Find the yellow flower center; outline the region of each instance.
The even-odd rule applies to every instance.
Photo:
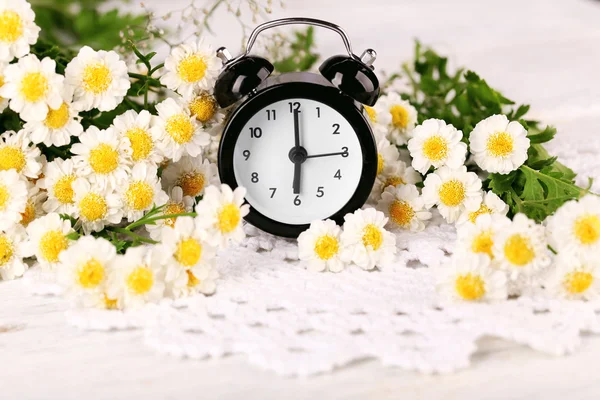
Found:
[[[145,130],[141,128],[137,127],[128,130],[125,135],[129,140],[131,145],[132,153],[132,159],[135,161],[145,160],[149,155],[153,148],[154,147],[151,135]]]
[[[593,277],[591,273],[588,272],[578,271],[567,274],[563,282],[564,287],[569,293],[574,294],[579,294],[584,292],[590,287],[593,282]]]
[[[486,147],[489,154],[495,157],[504,157],[509,156],[513,152],[514,140],[508,133],[504,132],[499,132],[491,135],[488,139]]]
[[[73,199],[74,193],[72,188],[72,184],[76,177],[72,174],[61,177],[57,180],[53,187],[54,194],[57,199],[63,204],[73,204]]]
[[[14,169],[19,173],[23,170],[26,165],[26,158],[24,152],[20,149],[16,147],[12,146],[4,146],[0,148],[0,171]]]
[[[406,128],[408,124],[408,111],[402,106],[398,105],[394,105],[389,110],[392,116],[392,123],[394,127],[402,129]]]
[[[338,253],[339,248],[339,244],[338,240],[334,236],[328,235],[323,235],[316,240],[314,248],[314,251],[320,259],[324,260],[328,260],[336,254]]]
[[[446,158],[448,154],[448,145],[447,141],[442,136],[435,135],[426,139],[423,144],[423,153],[425,157],[431,161],[440,161]]]
[[[13,245],[12,241],[8,237],[8,236],[4,234],[0,234],[0,267],[4,266],[12,258],[14,251]]]
[[[596,215],[591,214],[579,217],[574,224],[574,233],[577,239],[583,244],[589,245],[597,242],[600,237],[600,218]]]
[[[126,285],[129,291],[134,293],[138,295],[142,295],[148,292],[152,288],[154,281],[154,276],[151,270],[145,266],[138,266],[130,273],[126,279]]]
[[[59,108],[55,110],[49,108],[47,116],[44,123],[48,128],[54,129],[58,129],[62,128],[66,125],[69,120],[69,110],[67,104],[63,103]]]
[[[7,206],[10,199],[10,193],[5,185],[0,185],[0,211],[4,210]]]
[[[219,230],[223,233],[229,233],[235,230],[238,226],[241,220],[240,211],[238,207],[232,203],[230,203],[221,207],[218,213],[218,226]]]
[[[477,211],[469,213],[469,218],[470,222],[475,223],[477,218],[481,215],[486,214],[492,214],[492,210],[483,203],[482,203]]]
[[[492,231],[483,231],[476,235],[473,240],[471,246],[471,250],[475,253],[484,253],[488,255],[493,258],[492,248],[493,244]]]
[[[89,64],[84,68],[82,80],[83,82],[83,87],[85,91],[98,95],[107,91],[111,84],[113,79],[109,68],[102,63],[98,62],[98,63]]]
[[[177,261],[181,264],[186,267],[191,267],[197,264],[201,258],[202,252],[202,245],[196,240],[192,238],[187,238],[189,239],[184,239],[179,242],[174,256]]]
[[[109,298],[105,293],[104,296],[104,302],[105,308],[109,310],[113,310],[118,309],[118,300]]]
[[[8,43],[13,43],[22,36],[23,32],[23,22],[19,14],[14,11],[10,10],[6,10],[0,13],[0,41]]]
[[[163,213],[165,215],[169,215],[185,213],[186,209],[184,208],[183,204],[177,203],[170,203],[164,208]],[[169,218],[164,220],[164,224],[168,226],[173,227],[177,218],[178,217],[172,217],[174,218]]]
[[[27,199],[25,210],[21,213],[21,219],[20,223],[24,226],[26,227],[31,222],[35,219],[36,215],[35,210],[35,206],[31,199]]]
[[[153,199],[154,195],[154,191],[152,187],[147,183],[142,181],[137,181],[130,184],[125,194],[125,200],[128,206],[133,209],[139,211],[144,210],[152,206]]]
[[[441,203],[447,206],[451,207],[455,207],[461,205],[465,197],[465,187],[463,183],[457,180],[449,180],[441,185],[439,189],[439,195]]]
[[[396,224],[403,227],[408,227],[415,215],[415,211],[407,202],[400,200],[395,200],[390,204],[388,209],[391,220]]]
[[[28,102],[34,103],[40,101],[47,93],[49,89],[48,79],[43,75],[39,72],[29,72],[24,75],[21,81],[20,86],[20,92],[24,99]]]
[[[200,55],[194,54],[188,56],[181,60],[177,68],[177,72],[182,80],[188,83],[192,83],[197,82],[204,78],[206,72],[207,66],[205,59]]]
[[[207,93],[202,93],[189,103],[189,107],[191,112],[196,118],[199,122],[205,123],[209,121],[213,118],[217,111],[218,107],[216,100],[213,96]]]
[[[195,197],[199,196],[204,188],[205,184],[205,179],[204,175],[200,172],[196,171],[190,171],[181,176],[177,181],[177,186],[181,187],[183,192],[184,196],[188,196]]]
[[[91,221],[95,221],[104,218],[108,210],[108,208],[105,199],[101,196],[95,193],[88,193],[83,197],[79,203],[79,209],[81,214],[86,220]]]
[[[188,277],[188,281],[187,286],[190,287],[194,287],[201,283],[201,282],[190,270],[186,270],[187,275]]]
[[[389,186],[393,186],[394,187],[398,185],[403,185],[406,183],[401,177],[397,176],[392,176],[388,178],[387,178],[382,187],[382,191]]]
[[[363,233],[362,239],[363,245],[366,247],[370,246],[374,250],[378,250],[383,242],[383,234],[380,228],[379,228],[373,224],[368,224],[363,228],[362,235]]]
[[[84,264],[80,265],[77,271],[77,277],[79,285],[87,289],[91,289],[96,287],[103,281],[105,274],[104,265],[96,259],[92,258],[85,262]]]
[[[41,238],[39,243],[39,247],[41,255],[46,261],[53,263],[59,261],[59,254],[68,247],[68,243],[67,239],[64,234],[60,231],[56,230],[52,230],[46,232]]]
[[[175,142],[179,144],[184,144],[190,141],[194,134],[194,127],[191,121],[186,115],[182,114],[177,114],[172,116],[167,119],[165,127],[166,131]]]
[[[528,238],[520,234],[515,234],[507,240],[504,246],[504,253],[507,260],[517,266],[524,266],[533,260],[535,256],[535,253]]]
[[[105,143],[101,143],[95,148],[90,151],[89,158],[89,163],[94,172],[101,174],[107,174],[113,171],[117,168],[118,164],[118,159],[119,155],[117,151],[109,145]]]
[[[384,167],[384,160],[380,153],[379,155],[378,153],[377,175],[378,175],[383,171]]]
[[[458,294],[462,299],[471,301],[480,299],[484,296],[486,292],[485,283],[480,276],[469,273],[465,275],[461,275],[456,278],[455,285],[455,289]]]
[[[369,118],[372,123],[376,123],[377,121],[377,113],[373,107],[368,106],[364,106],[364,108]],[[391,110],[390,111],[391,113]]]

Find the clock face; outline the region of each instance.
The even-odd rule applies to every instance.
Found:
[[[233,168],[237,183],[247,189],[246,199],[255,210],[275,221],[294,225],[307,224],[315,220],[329,218],[345,206],[357,190],[363,169],[363,152],[357,134],[348,120],[335,109],[319,101],[303,98],[289,98],[268,104],[254,113],[242,127],[233,151]],[[296,143],[296,128],[298,132],[298,147]]]

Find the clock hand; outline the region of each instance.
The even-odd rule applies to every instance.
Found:
[[[303,157],[296,156],[291,159],[294,163],[293,189],[293,194],[299,194],[300,192],[301,170],[301,166],[304,161]],[[300,147],[300,141],[299,118],[299,111],[295,109],[294,114],[294,132],[295,146],[292,151],[299,155]]]
[[[301,169],[301,167],[302,163],[297,162],[295,163],[294,164],[294,168],[293,189],[293,193],[295,194],[299,194],[300,192]]]
[[[310,158],[325,157],[330,156],[341,155],[343,156],[348,154],[348,152],[347,151],[343,151],[341,152],[327,153],[312,155],[307,155],[306,158]]]
[[[299,110],[295,110],[294,113],[294,129],[295,147],[297,150],[300,146],[300,139],[299,120]]]

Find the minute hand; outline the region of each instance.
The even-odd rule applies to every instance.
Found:
[[[327,153],[312,155],[307,155],[306,158],[310,158],[325,157],[329,156],[342,155],[342,156],[348,154],[347,151],[343,151],[341,152]]]

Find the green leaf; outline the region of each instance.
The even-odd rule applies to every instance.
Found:
[[[534,129],[534,133],[530,133],[528,136],[531,144],[537,144],[544,143],[548,142],[553,139],[557,132],[556,128],[551,126],[547,126],[544,130],[536,134]]]

